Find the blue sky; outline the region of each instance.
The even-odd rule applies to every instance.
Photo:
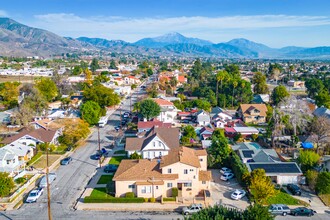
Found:
[[[202,38],[216,43],[229,41],[234,38],[244,38],[265,44],[272,47],[280,47],[292,45],[297,46],[330,46],[330,0],[324,0],[165,0],[53,0],[12,0],[2,2],[0,6],[0,16],[9,17],[25,24],[51,31],[62,36],[78,37],[80,36],[97,37],[109,39],[120,39],[133,42],[145,37],[152,37],[175,31],[181,33],[186,36]]]

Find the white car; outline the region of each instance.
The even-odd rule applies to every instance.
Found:
[[[43,194],[43,188],[39,188],[32,190],[29,194],[29,195],[26,200],[26,203],[29,203],[36,202],[39,197]]]
[[[221,175],[222,174],[227,173],[232,173],[232,170],[226,167],[222,167],[220,170]]]
[[[229,181],[228,180],[233,178],[234,176],[234,174],[232,173],[225,173],[221,175],[220,179],[225,181]]]
[[[243,190],[236,189],[233,193],[232,191],[231,198],[235,200],[239,200],[240,199],[246,195],[246,192]]]

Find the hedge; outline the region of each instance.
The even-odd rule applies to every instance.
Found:
[[[125,198],[134,198],[135,196],[136,195],[132,192],[128,192],[125,194]]]
[[[42,155],[42,152],[38,152],[37,154],[32,157],[30,161],[27,162],[27,164],[28,166],[33,164],[34,163],[38,160],[39,160]]]
[[[177,197],[178,195],[178,188],[174,187],[173,189],[172,187],[172,197]]]
[[[101,198],[92,198],[89,196],[88,196],[84,198],[84,203],[141,203],[145,202],[144,198],[139,197],[137,198],[127,198],[119,197]]]
[[[247,168],[240,159],[238,155],[234,152],[233,152],[229,158],[228,161],[229,165],[232,169],[239,184],[243,186],[246,186],[246,182],[243,179],[244,174],[245,174],[249,173]]]
[[[173,202],[174,201],[175,203],[176,199],[175,197],[164,197],[163,200],[163,202]]]

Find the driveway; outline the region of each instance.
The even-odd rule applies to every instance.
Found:
[[[220,180],[220,173],[219,169],[213,169],[212,171],[211,169],[213,181],[211,183],[211,191],[210,189],[212,200],[211,205],[218,204],[220,203],[225,205],[230,206],[241,209],[245,209],[249,204],[247,197],[243,197],[242,199],[237,201],[230,198],[232,192],[236,189],[242,189],[242,188],[237,182],[235,178],[230,180],[227,182]]]

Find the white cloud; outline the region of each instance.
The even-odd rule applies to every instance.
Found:
[[[8,13],[5,11],[0,9],[0,17],[8,17]]]
[[[74,14],[68,14],[62,13],[60,14],[53,14],[35,15],[35,21],[29,24],[36,27],[43,28],[64,36],[79,37],[79,36],[100,37],[110,39],[120,39],[132,42],[145,37],[152,37],[173,31],[179,32],[188,36],[201,37],[215,42],[219,42],[219,37],[222,33],[241,32],[242,33],[253,30],[259,30],[273,28],[280,28],[303,27],[310,28],[316,26],[321,26],[330,25],[330,17],[324,16],[299,16],[277,15],[234,16],[216,17],[202,17],[198,16],[190,17],[150,18],[104,17],[105,16],[85,17],[81,17]]]

